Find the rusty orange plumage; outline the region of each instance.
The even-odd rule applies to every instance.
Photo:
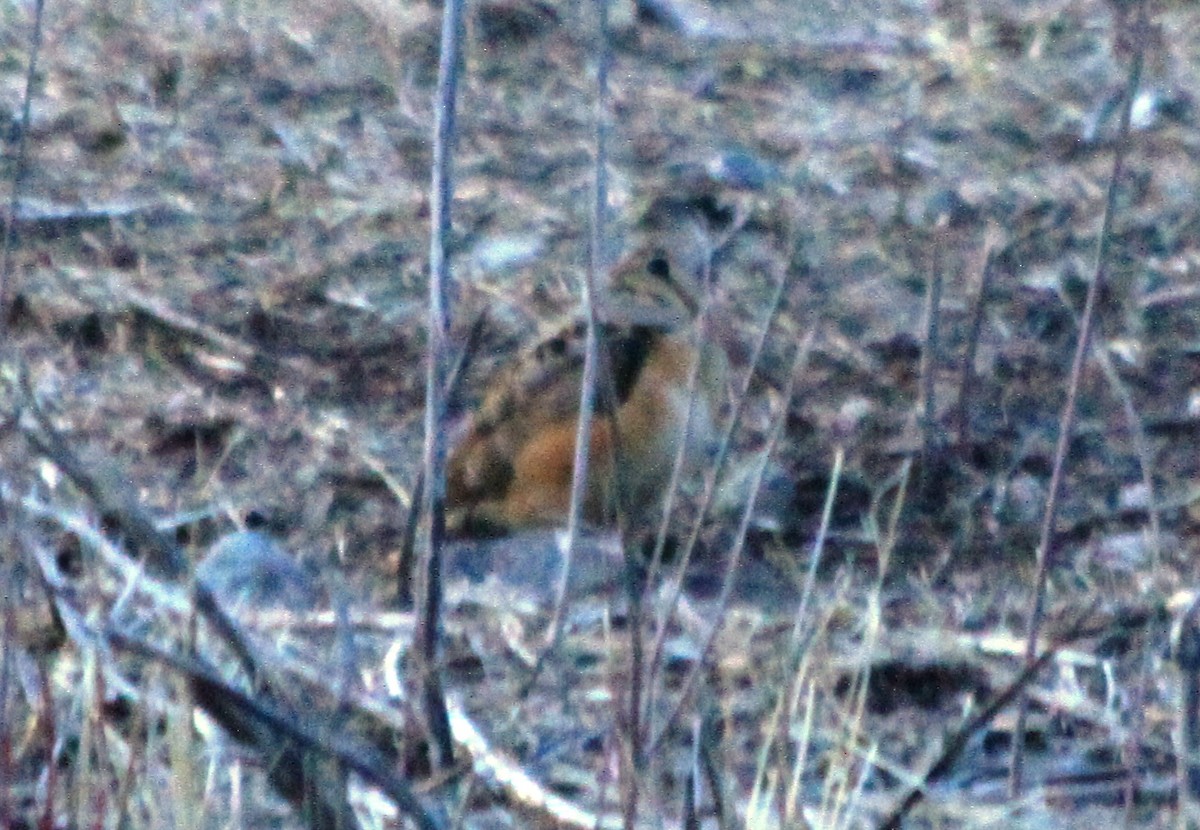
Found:
[[[703,274],[663,247],[647,246],[628,256],[614,270],[599,305],[601,362],[589,451],[589,472],[583,507],[584,520],[596,526],[612,522],[618,508],[636,513],[660,504],[688,417],[690,377],[694,363],[699,360],[687,457],[693,463],[702,458],[712,438],[727,386],[728,360],[721,345],[697,336],[696,318],[703,298]],[[459,535],[488,535],[565,523],[569,507],[586,327],[577,320],[526,351],[493,383],[473,416],[466,435],[452,450],[447,463],[447,506],[450,531]]]

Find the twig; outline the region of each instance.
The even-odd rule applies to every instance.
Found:
[[[37,428],[23,428],[25,438],[37,452],[53,462],[105,516],[112,520],[141,553],[144,561],[150,569],[178,582],[187,578],[189,570],[187,560],[172,540],[158,530],[148,515],[127,490],[120,486],[104,483],[76,454],[35,401],[26,377],[21,377],[19,391],[24,409],[34,418]],[[243,637],[237,625],[221,606],[209,588],[201,582],[194,587],[198,610],[234,652],[247,676],[256,678],[258,663],[247,640]]]
[[[982,709],[948,741],[938,759],[921,779],[921,784],[912,787],[892,813],[879,823],[880,830],[899,830],[906,815],[924,798],[924,788],[944,775],[966,746],[969,739],[993,719],[997,713],[1015,699],[1042,668],[1048,664],[1055,654],[1055,650],[1048,650],[1036,660],[1027,664],[1021,673],[998,695],[986,707]]]
[[[1121,120],[1108,187],[1102,226],[1097,243],[1093,275],[1087,294],[1068,384],[1067,395],[1061,417],[1053,467],[1037,551],[1037,569],[1035,587],[1027,637],[1025,658],[1027,665],[1032,665],[1043,618],[1050,559],[1050,545],[1056,520],[1065,463],[1084,364],[1089,348],[1097,300],[1106,277],[1108,253],[1116,207],[1117,192],[1129,143],[1131,113],[1142,70],[1146,38],[1134,37],[1135,46],[1121,113]],[[1022,694],[1019,701],[1009,775],[1009,793],[1014,799],[1021,790],[1024,732],[1029,706],[1028,698]],[[1139,3],[1135,31],[1144,31],[1149,25],[1144,1]]]
[[[832,519],[832,513],[844,463],[845,452],[840,443],[835,449],[834,462],[828,485],[819,528],[813,542],[809,560],[809,566],[794,619],[791,643],[793,653],[799,653],[801,639],[807,617],[807,607],[815,589],[815,581],[825,542]]]
[[[38,57],[41,48],[44,0],[36,0],[34,8],[34,25],[31,37],[29,58],[23,96],[20,135],[12,181],[9,206],[5,222],[3,242],[0,252],[0,343],[5,340],[12,291],[10,275],[14,230],[21,189],[27,172],[28,140],[31,124],[31,104]]]
[[[1092,636],[1097,632],[1085,625],[1100,603],[1096,600],[1080,613],[1065,634],[1034,660],[1027,661],[1025,667],[1003,690],[947,740],[939,756],[902,799],[892,813],[877,825],[882,830],[898,830],[909,812],[923,799],[926,788],[943,777],[948,772],[967,746],[971,738],[987,725],[1004,708],[1023,693],[1039,672],[1067,645],[1081,638]]]
[[[688,406],[673,462],[654,546],[645,581],[647,590],[653,590],[665,550],[671,515],[681,482],[695,415],[696,394],[701,366],[709,335],[708,320],[711,303],[711,294],[706,292],[701,302],[694,333],[695,355],[689,370],[687,389]],[[711,250],[705,252],[703,285],[710,286],[713,254]]]
[[[777,414],[757,469],[751,481],[750,494],[742,513],[733,550],[729,556],[721,590],[712,613],[713,622],[700,645],[696,658],[680,688],[679,696],[675,706],[650,742],[648,751],[655,751],[682,710],[700,676],[718,632],[722,626],[737,573],[762,479],[775,447],[783,433],[798,377],[806,364],[814,336],[811,330],[797,346],[781,399],[781,409]]]
[[[43,582],[51,596],[52,605],[75,644],[98,649],[105,654],[104,664],[112,666],[109,648],[123,649],[158,662],[167,654],[166,664],[183,672],[192,695],[181,702],[185,707],[185,719],[190,723],[192,699],[236,739],[256,749],[268,768],[267,773],[272,786],[295,807],[301,807],[309,830],[335,830],[346,825],[342,819],[349,814],[344,773],[336,763],[333,767],[308,763],[312,749],[329,755],[329,745],[336,740],[343,754],[352,753],[360,758],[373,750],[344,737],[328,738],[330,730],[317,724],[311,715],[297,712],[267,692],[252,697],[229,686],[203,658],[171,655],[126,634],[111,623],[100,629],[70,601],[77,593],[59,571],[55,557],[29,533],[21,533],[22,544],[39,567]],[[406,785],[391,778],[388,771],[395,763],[377,755],[349,766],[395,798],[399,809],[412,813],[422,827],[436,826],[420,818],[425,811]],[[141,691],[124,688],[129,684],[122,679],[123,692],[150,705]],[[298,738],[299,746],[288,742]],[[333,760],[340,760],[334,751]]]
[[[474,773],[491,787],[501,792],[508,802],[547,815],[550,826],[572,828],[576,830],[616,830],[621,826],[617,816],[611,813],[594,813],[558,794],[554,790],[538,780],[527,770],[512,760],[505,752],[492,746],[484,733],[471,719],[461,701],[452,698],[449,702],[451,721],[456,738],[471,761]],[[605,798],[601,797],[595,800],[600,804],[605,803]]]
[[[1160,516],[1161,508],[1154,484],[1152,451],[1146,436],[1144,424],[1130,390],[1121,377],[1108,354],[1103,350],[1097,350],[1093,355],[1119,399],[1138,461],[1145,494],[1145,509],[1152,539],[1149,546],[1153,568],[1157,569],[1161,561],[1162,537]]]
[[[397,606],[402,609],[409,609],[412,605],[412,580],[415,557],[415,541],[421,514],[424,508],[425,478],[425,468],[423,464],[418,470],[402,535],[397,570]],[[459,352],[446,380],[443,401],[452,401],[477,347],[487,318],[486,312],[479,315],[468,333],[467,339]],[[384,470],[378,468],[377,473],[391,486]]]
[[[328,800],[329,793],[314,788],[325,776],[303,757],[312,751],[357,774],[384,793],[423,830],[438,830],[439,824],[419,801],[409,785],[390,771],[394,764],[367,745],[320,728],[302,713],[280,710],[260,699],[253,699],[228,684],[200,660],[169,653],[110,627],[104,634],[109,644],[115,648],[158,663],[185,677],[194,689],[197,703],[235,738],[254,747],[267,763],[272,784],[292,803],[313,807],[311,795],[317,795],[327,811],[336,809]],[[328,820],[320,826],[336,827],[336,820]]]
[[[935,378],[939,364],[941,299],[944,279],[943,269],[945,234],[938,232],[934,244],[934,253],[927,284],[925,310],[925,332],[920,371],[922,408],[921,421],[921,458],[920,489],[923,493],[932,473],[932,466],[935,454],[936,400]]]
[[[700,799],[700,783],[701,779],[700,758],[700,752],[702,725],[702,717],[698,715],[693,718],[691,742],[691,755],[688,768],[683,787],[682,826],[683,830],[700,830],[700,819],[698,813],[698,807]]]
[[[582,504],[586,488],[599,347],[595,306],[596,283],[604,271],[605,218],[607,209],[607,157],[609,45],[608,40],[609,0],[596,0],[597,22],[596,50],[597,78],[595,109],[595,182],[590,247],[590,264],[585,276],[583,295],[587,326],[580,410],[577,427],[571,499],[568,521],[567,553],[558,590],[552,626],[553,644],[560,635]],[[635,830],[641,784],[638,773],[643,769],[643,740],[640,717],[645,666],[642,615],[642,582],[638,577],[639,564],[629,546],[626,534],[625,472],[620,449],[622,443],[616,409],[617,396],[610,375],[606,379],[606,390],[612,403],[610,451],[618,529],[624,553],[623,582],[627,595],[630,654],[628,709],[624,719],[617,712],[617,721],[624,724],[619,775],[622,821],[625,830]]]
[[[643,721],[652,708],[655,677],[662,661],[668,622],[673,614],[682,592],[684,578],[701,531],[715,497],[716,489],[732,444],[732,437],[740,421],[745,404],[749,397],[749,389],[762,357],[770,330],[781,307],[786,289],[790,282],[790,271],[785,271],[780,277],[759,330],[759,334],[741,386],[737,391],[732,412],[727,422],[701,496],[699,509],[688,538],[683,547],[666,603],[658,614],[656,633],[649,663],[649,670],[647,704],[644,708]],[[661,553],[656,550],[654,555],[661,560]]]
[[[573,471],[563,563],[559,577],[550,627],[546,639],[545,654],[556,650],[561,637],[567,597],[581,523],[583,502],[586,496],[599,357],[599,334],[596,307],[597,287],[606,271],[604,261],[605,223],[607,199],[608,76],[610,57],[608,43],[608,0],[595,0],[598,14],[595,53],[597,67],[596,96],[594,104],[594,166],[593,197],[590,226],[589,261],[581,287],[581,299],[586,321],[584,358],[573,462]],[[616,431],[615,411],[610,418]],[[618,477],[614,460],[614,483]]]
[[[424,508],[427,518],[427,541],[419,585],[414,655],[418,664],[414,681],[418,686],[415,694],[437,752],[437,765],[445,770],[454,764],[454,750],[438,658],[442,589],[441,581],[442,549],[445,533],[445,438],[443,429],[449,323],[449,290],[450,274],[447,252],[452,194],[452,150],[454,141],[462,9],[461,0],[446,0],[443,7],[432,170],[431,227],[424,460],[425,489]]]
[[[8,732],[13,721],[8,715],[10,680],[15,670],[16,615],[15,604],[18,593],[13,582],[13,570],[16,564],[12,555],[4,556],[0,572],[9,588],[0,599],[0,725],[0,772],[0,826],[8,827],[12,825],[10,794],[13,790],[11,785],[14,780],[11,747],[12,736]],[[3,535],[6,548],[12,549],[12,525],[7,519],[8,507],[0,505],[0,515],[5,518]]]
[[[11,748],[11,736],[8,732],[11,722],[8,713],[10,683],[15,671],[15,645],[17,637],[16,602],[21,593],[15,580],[16,557],[10,554],[0,558],[0,578],[7,587],[0,599],[0,827],[9,827],[12,822],[10,796],[14,770]],[[15,534],[8,503],[0,497],[0,542],[7,550],[14,550]],[[0,493],[10,489],[10,485],[5,481],[0,480]],[[0,307],[0,317],[4,313]]]
[[[1179,670],[1179,703],[1175,728],[1176,784],[1178,795],[1178,809],[1182,827],[1192,826],[1200,811],[1197,801],[1196,783],[1200,781],[1200,671],[1200,598],[1196,598],[1175,623],[1171,635],[1171,655]]]
[[[968,453],[969,432],[970,400],[974,393],[976,373],[975,364],[987,305],[991,297],[991,289],[996,269],[995,260],[997,246],[999,242],[998,232],[990,225],[985,237],[982,254],[983,262],[980,272],[979,286],[960,368],[959,392],[956,407],[954,432],[960,453]]]

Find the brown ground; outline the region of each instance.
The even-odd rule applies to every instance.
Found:
[[[752,393],[729,484],[667,646],[665,711],[693,660],[750,470],[779,399],[794,342],[809,330],[817,334],[747,551],[744,580],[713,651],[703,699],[721,725],[720,774],[739,815],[758,774],[784,789],[801,748],[808,747],[799,797],[814,812],[835,771],[860,775],[872,751],[878,763],[848,816],[808,813],[816,826],[871,824],[932,759],[939,740],[1015,675],[1031,601],[1033,559],[1086,282],[1092,275],[1129,55],[1115,40],[1113,7],[1097,2],[854,5],[685,1],[682,27],[615,9],[610,189],[617,234],[645,201],[676,185],[681,163],[748,170],[750,218],[720,261],[722,304],[743,332],[742,368],[777,274],[794,282]],[[392,607],[398,544],[421,441],[432,95],[437,66],[438,11],[422,4],[391,11],[371,5],[112,2],[49,3],[10,277],[16,303],[6,364],[27,367],[36,393],[81,452],[159,517],[180,526],[193,552],[252,512],[367,616]],[[1163,662],[1168,624],[1152,611],[1196,583],[1200,302],[1197,12],[1174,2],[1157,9],[1133,140],[1120,192],[1093,350],[1085,371],[1057,525],[1047,606],[1054,628],[1094,602],[1101,617],[1130,609],[1153,621],[1121,636],[1086,640],[1037,682],[1030,780],[1056,784],[1014,805],[1002,796],[1006,713],[932,794],[921,820],[942,826],[1076,826],[1125,818],[1123,772],[1139,786],[1131,823],[1164,827],[1169,821],[1170,730],[1178,693]],[[471,11],[455,165],[453,257],[456,332],[486,306],[490,320],[467,382],[467,398],[535,323],[570,307],[586,259],[594,92],[590,13],[523,0],[486,0]],[[542,781],[592,810],[612,808],[614,718],[625,661],[622,603],[583,602],[560,659],[525,701],[512,694],[522,678],[513,644],[542,630],[553,569],[539,559],[502,579],[509,593],[451,588],[452,686],[487,737]],[[922,456],[920,376],[928,279],[943,279],[936,360],[934,449],[912,473],[891,556],[886,537],[904,459]],[[792,621],[836,447],[846,454],[841,500],[806,623],[808,663],[789,658]],[[0,9],[0,103],[10,183],[30,36],[27,7]],[[22,671],[47,683],[60,741],[82,730],[73,704],[85,663],[74,645],[34,660],[18,641]],[[5,486],[65,509],[88,509],[11,428],[0,439]],[[692,709],[646,783],[645,810],[677,816]],[[10,733],[19,796],[8,807],[32,822],[45,804],[32,782],[50,767],[50,743]],[[961,432],[961,371],[990,237],[994,271]],[[533,818],[481,789],[470,814],[478,826],[524,826]],[[775,734],[770,714],[793,683],[813,699],[813,734],[802,736],[803,708]],[[30,678],[8,689],[15,725],[47,717]],[[362,671],[370,679],[393,630],[363,634]],[[43,594],[33,578],[10,592],[31,608]],[[117,596],[96,587],[83,606],[103,612]],[[135,794],[134,827],[160,823]],[[1065,777],[1095,775],[1104,787],[1062,786]],[[872,666],[862,718],[853,691]]]

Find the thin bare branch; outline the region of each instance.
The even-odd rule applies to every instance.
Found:
[[[397,604],[402,610],[411,608],[413,600],[413,569],[415,562],[415,544],[421,514],[425,508],[425,466],[417,471],[401,540],[397,569]],[[485,313],[479,315],[468,333],[467,339],[457,356],[446,380],[443,403],[453,401],[462,378],[467,370],[477,348],[487,317]],[[391,490],[395,490],[386,472],[380,468],[376,470]],[[366,461],[374,466],[370,458]]]
[[[654,751],[679,715],[696,686],[716,637],[724,621],[744,548],[746,536],[757,500],[759,489],[769,461],[783,433],[798,377],[805,367],[815,334],[810,331],[797,346],[781,401],[781,410],[777,413],[758,466],[751,481],[750,494],[742,513],[733,549],[730,554],[720,592],[713,610],[713,622],[699,647],[696,658],[681,686],[677,703],[649,743],[649,751]]]
[[[689,370],[687,390],[688,406],[671,471],[654,546],[645,581],[647,590],[652,590],[657,577],[666,545],[671,515],[680,486],[695,415],[696,394],[701,364],[709,335],[708,321],[711,304],[711,292],[706,292],[702,300],[695,328],[695,355]],[[711,284],[712,252],[706,250],[705,257],[703,283],[706,287]]]
[[[909,812],[923,799],[926,787],[944,777],[969,744],[971,738],[988,725],[999,712],[1021,695],[1040,671],[1067,645],[1082,638],[1093,636],[1098,632],[1087,624],[1100,603],[1095,600],[1076,617],[1073,623],[1058,640],[1034,660],[1028,661],[1020,673],[985,706],[977,712],[945,742],[941,752],[916,785],[912,786],[893,811],[877,825],[882,830],[899,830]]]
[[[0,575],[9,587],[0,598],[0,725],[0,745],[9,746],[13,737],[9,732],[12,721],[8,715],[10,681],[15,671],[16,610],[15,604],[18,593],[15,589],[13,578],[14,556],[4,556],[0,566]],[[12,826],[12,805],[10,801],[11,786],[14,779],[11,753],[5,749],[0,750],[0,826]],[[5,520],[3,533],[6,548],[12,550],[11,540],[13,535],[11,522]],[[6,516],[8,511],[6,506],[0,508]]]
[[[1156,570],[1161,560],[1162,550],[1161,507],[1154,482],[1153,465],[1153,455],[1142,418],[1139,414],[1132,392],[1120,376],[1109,355],[1103,350],[1097,350],[1094,355],[1110,386],[1114,391],[1120,403],[1138,462],[1145,495],[1145,506],[1151,537],[1149,548],[1152,559],[1152,565]]]
[[[14,238],[14,230],[21,191],[27,170],[28,148],[28,138],[31,126],[31,104],[36,70],[42,39],[44,0],[36,0],[34,7],[34,21],[22,103],[22,115],[19,141],[12,179],[9,205],[5,221],[3,242],[0,248],[0,343],[5,340],[9,308],[13,291],[11,276],[11,256]]]
[[[22,427],[25,438],[36,451],[54,463],[97,508],[117,526],[141,553],[144,562],[149,569],[179,583],[189,578],[189,570],[186,558],[172,539],[158,530],[151,518],[126,488],[119,483],[108,481],[98,474],[75,453],[64,435],[54,428],[45,412],[36,403],[26,378],[22,378],[20,393],[23,407],[33,418],[37,427]],[[254,657],[250,644],[207,586],[197,582],[194,588],[198,610],[236,654],[247,676],[257,677],[258,662]]]
[[[698,512],[687,540],[683,547],[666,602],[657,615],[656,633],[649,664],[647,705],[644,709],[643,719],[653,700],[655,678],[662,661],[668,623],[676,608],[682,591],[684,578],[698,539],[715,497],[716,489],[732,444],[732,437],[740,422],[745,403],[749,398],[749,389],[762,357],[770,330],[783,302],[786,289],[790,282],[790,272],[785,271],[780,277],[759,329],[759,334],[740,388],[735,396],[733,410],[725,426],[717,452],[706,478]],[[655,559],[662,559],[656,541]]]
[[[1025,659],[1027,666],[1033,666],[1044,613],[1046,588],[1051,559],[1050,545],[1055,525],[1063,480],[1063,470],[1074,422],[1075,412],[1084,365],[1088,354],[1097,301],[1107,273],[1108,252],[1116,208],[1116,198],[1129,146],[1131,114],[1142,71],[1146,38],[1134,36],[1135,50],[1132,59],[1121,112],[1121,120],[1108,187],[1102,226],[1097,243],[1093,275],[1088,289],[1068,384],[1066,401],[1061,416],[1052,473],[1036,556],[1037,573],[1026,643]],[[1021,792],[1025,726],[1028,718],[1029,700],[1023,694],[1019,700],[1009,772],[1009,794],[1014,798]],[[1135,26],[1140,33],[1149,26],[1145,2],[1139,2]]]
[[[922,489],[924,489],[924,479],[930,472],[936,449],[936,392],[935,379],[939,363],[940,341],[941,301],[944,280],[943,269],[945,234],[939,229],[934,242],[934,253],[927,284],[925,308],[925,332],[920,371],[921,401],[922,405],[921,422],[921,448],[922,462],[921,467]]]
[[[1200,670],[1200,597],[1192,601],[1173,626],[1171,636],[1171,655],[1179,670],[1179,703],[1176,714],[1175,737],[1176,782],[1181,826],[1191,826],[1200,813],[1195,783],[1200,780]]]
[[[813,543],[809,559],[809,564],[794,620],[791,642],[793,652],[799,653],[802,633],[806,628],[807,608],[815,589],[816,576],[831,522],[833,509],[844,463],[845,451],[840,444],[836,447],[833,466],[822,512],[820,525]]]
[[[556,648],[561,637],[567,597],[582,520],[582,508],[587,489],[591,438],[599,360],[599,333],[596,309],[597,286],[602,283],[605,273],[604,254],[607,189],[608,76],[610,57],[608,42],[608,0],[595,0],[598,17],[594,57],[597,75],[594,108],[594,159],[589,261],[581,287],[581,300],[586,322],[584,359],[573,462],[573,471],[563,563],[558,582],[550,628],[547,634],[545,650],[549,653]]]
[[[390,771],[395,765],[366,744],[322,729],[300,712],[279,710],[262,699],[255,699],[232,687],[201,661],[169,653],[115,629],[109,629],[104,635],[112,647],[158,663],[185,677],[194,689],[197,703],[233,736],[251,745],[269,762],[268,773],[273,785],[290,801],[312,809],[314,803],[305,794],[312,794],[322,773],[302,756],[314,752],[357,774],[384,793],[423,830],[438,830],[440,824],[419,800],[409,785]],[[338,826],[335,816],[320,826]],[[323,798],[330,793],[317,790],[315,794]],[[325,805],[332,812],[335,806]]]
[[[960,452],[966,452],[969,440],[970,400],[974,393],[975,381],[975,365],[987,304],[991,298],[991,290],[995,272],[995,255],[999,240],[999,232],[989,225],[983,247],[978,291],[960,367],[959,392],[956,404],[954,433]]]
[[[444,473],[446,444],[443,426],[450,316],[450,272],[447,251],[453,190],[452,161],[456,129],[456,114],[462,8],[461,0],[445,0],[443,11],[434,139],[434,153],[431,189],[431,226],[425,428],[423,463],[425,483],[424,508],[428,518],[423,565],[418,583],[418,601],[414,648],[418,665],[414,680],[417,686],[415,695],[437,750],[437,765],[445,770],[454,764],[454,749],[438,660],[442,589],[441,578],[442,550],[445,533],[445,486]]]
[[[693,720],[692,731],[692,749],[688,772],[685,778],[683,788],[682,827],[686,830],[700,830],[701,825],[698,810],[700,795],[701,770],[700,765],[700,754],[702,719],[698,714]]]

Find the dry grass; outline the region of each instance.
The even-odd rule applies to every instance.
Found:
[[[28,141],[6,267],[0,481],[0,827],[814,827],[1161,826],[1195,821],[1195,795],[1177,796],[1191,756],[1177,747],[1196,730],[1194,637],[1196,429],[1197,251],[1196,12],[1156,7],[1125,166],[1105,214],[1131,24],[1103,3],[819,10],[770,1],[706,6],[676,0],[653,22],[614,6],[608,232],[615,246],[648,201],[709,171],[744,210],[739,232],[719,250],[717,308],[733,323],[739,416],[724,474],[683,486],[669,528],[684,555],[641,586],[627,565],[659,528],[629,528],[625,537],[581,535],[556,647],[543,656],[562,553],[549,535],[445,550],[445,603],[420,644],[441,676],[455,763],[430,752],[412,645],[419,617],[393,610],[396,568],[421,450],[433,121],[439,38],[437,9],[415,4],[94,3],[48,5],[28,128],[5,136],[6,183]],[[489,311],[445,431],[536,323],[574,307],[586,266],[595,153],[592,11],[519,0],[488,0],[468,6],[449,253],[454,346],[481,308]],[[297,573],[266,557],[237,560],[233,574],[256,590],[293,577],[317,598],[265,609],[262,595],[227,619],[190,577],[211,541],[252,516],[298,557]],[[0,10],[0,104],[19,114],[29,58],[30,7]],[[1089,282],[1095,333],[1077,361],[1074,421],[1054,448]],[[1006,791],[1013,740],[1026,745],[1020,794]],[[1180,669],[1164,661],[1174,615]],[[779,276],[789,278],[782,310],[769,322]],[[1106,281],[1092,277],[1107,225]],[[1039,527],[1045,582],[1036,581]]]

